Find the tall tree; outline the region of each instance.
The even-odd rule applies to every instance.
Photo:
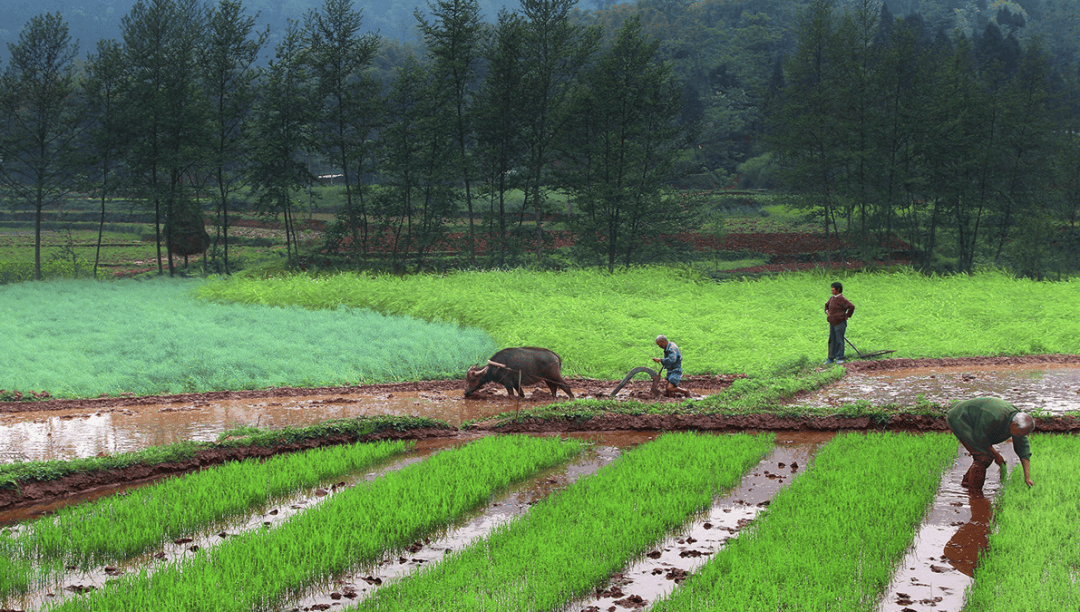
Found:
[[[142,177],[144,192],[153,204],[159,275],[163,273],[161,246],[175,241],[162,234],[163,222],[180,210],[180,200],[185,197],[185,180],[190,172],[203,161],[207,148],[208,109],[197,64],[205,14],[198,0],[139,0],[122,20],[125,60],[129,68],[129,77],[121,94],[125,101],[125,122],[133,135],[128,148],[129,166]],[[175,273],[172,251],[168,251],[168,266],[170,275]],[[175,228],[178,224],[172,223],[164,227]]]
[[[94,266],[94,274],[96,278],[100,258],[108,198],[116,190],[114,178],[117,165],[117,158],[123,149],[126,130],[121,120],[120,110],[123,103],[118,97],[126,74],[122,48],[115,40],[98,41],[97,52],[88,57],[84,96],[91,120],[84,149],[91,160],[90,184],[100,193],[100,216]]]
[[[70,154],[78,134],[77,105],[74,100],[75,86],[72,63],[77,54],[77,43],[72,42],[67,25],[57,12],[33,17],[20,32],[18,42],[9,46],[11,60],[3,75],[2,115],[7,125],[0,137],[0,177],[17,198],[31,205],[34,210],[34,279],[41,280],[41,236],[42,212],[46,205],[59,202],[72,186],[75,164]]]
[[[797,192],[806,195],[806,205],[820,216],[827,243],[831,233],[838,230],[837,219],[840,203],[837,199],[837,170],[842,164],[839,122],[836,110],[840,104],[832,55],[836,18],[833,0],[810,0],[798,31],[799,37],[795,53],[787,63],[785,87],[774,104],[769,132],[787,184]]]
[[[275,57],[266,69],[266,77],[259,91],[252,124],[252,158],[248,174],[257,209],[263,214],[283,216],[286,230],[287,256],[293,261],[296,232],[293,217],[292,197],[297,190],[312,183],[314,179],[306,162],[307,154],[315,149],[312,126],[315,119],[313,80],[303,44],[302,33],[296,23],[291,23],[277,47]]]
[[[317,125],[318,149],[341,168],[346,198],[345,206],[339,213],[338,222],[354,233],[350,248],[358,255],[367,251],[370,239],[364,189],[360,180],[365,164],[370,162],[372,135],[378,124],[378,86],[369,73],[380,44],[379,36],[372,34],[361,34],[362,13],[352,9],[352,0],[326,0],[320,10],[306,14],[306,27],[311,51],[306,55],[317,83],[319,119]]]
[[[454,210],[456,186],[452,178],[455,167],[448,125],[452,123],[451,109],[437,103],[430,72],[413,59],[401,67],[386,101],[386,125],[380,134],[381,156],[380,173],[383,178],[383,189],[378,198],[380,233],[387,241],[393,267],[396,272],[403,272],[409,258],[414,257],[418,268],[424,265],[426,255],[445,235],[445,217]]]
[[[475,0],[440,0],[427,4],[435,20],[429,23],[418,10],[416,16],[429,53],[435,58],[432,72],[436,107],[450,107],[452,120],[451,126],[459,177],[464,189],[464,198],[469,222],[468,245],[470,263],[474,263],[476,242],[474,222],[473,183],[475,171],[474,152],[475,141],[472,102],[476,87],[481,48],[482,28],[479,3]]]
[[[636,16],[627,20],[612,45],[587,72],[571,113],[574,118],[563,133],[563,172],[559,173],[571,187],[578,210],[574,218],[577,231],[576,242],[599,257],[611,273],[619,262],[628,267],[647,245],[661,247],[659,237],[673,233],[684,214],[682,207],[665,198],[675,160],[686,141],[686,132],[678,124],[682,89],[672,76],[669,66],[658,61],[659,41],[644,41],[640,19]]]
[[[485,215],[487,228],[485,240],[490,263],[501,267],[507,264],[512,250],[507,193],[518,185],[520,175],[517,171],[524,147],[523,132],[523,90],[524,68],[520,60],[522,53],[521,44],[524,25],[521,17],[502,10],[493,36],[489,39],[483,51],[487,71],[476,100],[477,161],[480,175],[484,182],[488,200],[488,210]]]
[[[215,247],[220,242],[223,247],[223,272],[229,275],[229,202],[242,177],[242,160],[249,158],[250,144],[245,137],[246,121],[250,116],[254,100],[254,83],[260,72],[255,66],[258,55],[268,36],[268,29],[253,36],[255,17],[246,14],[241,0],[221,0],[209,15],[207,41],[202,51],[202,66],[204,70],[205,88],[211,107],[212,146],[208,163],[217,192],[218,226],[219,239],[214,241]]]
[[[543,263],[544,217],[550,212],[547,203],[547,173],[554,156],[554,141],[569,119],[569,97],[578,76],[598,49],[602,31],[597,27],[584,28],[570,22],[570,12],[577,0],[522,0],[522,9],[525,20],[521,51],[526,73],[522,81],[523,91],[524,143],[527,151],[524,165],[526,194],[523,211],[531,206],[534,214],[537,262]]]

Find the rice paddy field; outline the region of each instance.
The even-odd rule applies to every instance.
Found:
[[[1080,438],[1072,434],[1034,434],[1033,487],[1028,488],[1014,465],[994,484],[989,542],[972,577],[948,605],[887,598],[889,588],[950,479],[968,460],[950,433],[891,433],[845,432],[815,442],[798,466],[776,463],[776,433],[656,433],[612,450],[579,436],[464,434],[443,445],[384,442],[349,444],[266,460],[229,463],[78,503],[36,518],[0,526],[0,610],[487,610],[596,611],[613,609],[919,612],[1080,611],[1080,496],[1076,496]],[[815,272],[716,284],[686,270],[639,269],[613,275],[582,271],[557,274],[519,271],[408,277],[342,275],[171,281],[25,283],[0,287],[0,388],[69,397],[453,379],[503,346],[544,345],[563,355],[565,375],[617,378],[658,354],[651,340],[661,332],[681,345],[687,374],[747,373],[732,393],[762,386],[761,402],[775,403],[769,381],[790,362],[824,359],[824,303],[832,277]],[[1035,283],[991,272],[968,277],[926,277],[905,273],[856,274],[842,279],[856,310],[847,335],[858,343],[912,357],[1080,353],[1077,282]],[[667,592],[643,598],[625,586],[631,568],[666,549],[673,538],[695,564],[654,567],[669,578]],[[778,485],[713,546],[686,536],[741,503],[731,493],[763,478]],[[842,375],[837,369],[816,371],[813,384]],[[1023,294],[1023,310],[1006,298]],[[601,595],[615,604],[588,604]]]
[[[774,445],[773,434],[705,434],[668,433],[631,447],[570,481],[566,477],[592,451],[588,443],[555,436],[492,436],[419,455],[404,443],[371,443],[317,450],[267,463],[244,462],[165,481],[3,529],[0,594],[7,609],[66,610],[323,610],[331,607],[297,605],[313,592],[330,591],[341,610],[566,610],[614,587],[621,573],[690,525],[767,462]],[[942,485],[942,477],[958,460],[956,440],[947,434],[846,433],[819,445],[799,472],[716,549],[688,546],[704,562],[672,583],[669,594],[650,601],[625,593],[624,608],[664,610],[900,610],[882,596]],[[1075,435],[1034,435],[1038,483],[1029,489],[1016,469],[1004,480],[995,500],[992,540],[966,593],[966,610],[1074,610],[1080,605],[1076,537],[1079,525],[1074,480],[1080,441]],[[380,563],[405,564],[416,551],[451,532],[481,508],[497,509],[513,489],[532,498],[520,512],[385,583],[371,575]],[[308,501],[297,501],[296,492],[314,490]]]

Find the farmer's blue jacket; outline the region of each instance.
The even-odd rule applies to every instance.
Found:
[[[660,363],[667,369],[669,381],[672,376],[677,376],[681,378],[682,373],[681,364],[681,352],[675,343],[669,340],[664,350],[664,356]]]

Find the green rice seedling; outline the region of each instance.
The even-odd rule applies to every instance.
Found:
[[[627,452],[607,467],[536,505],[529,514],[497,528],[484,542],[454,554],[432,568],[381,589],[359,607],[364,610],[401,611],[446,609],[492,611],[558,610],[606,582],[612,574],[645,553],[672,530],[685,523],[693,513],[708,508],[715,495],[736,485],[742,474],[772,449],[774,435],[705,435],[672,433]]]
[[[520,436],[495,436],[446,451],[365,484],[339,492],[316,507],[295,516],[273,530],[246,532],[210,549],[200,550],[187,558],[108,583],[102,590],[49,607],[56,610],[126,610],[185,611],[212,608],[223,612],[273,608],[309,586],[357,568],[373,565],[389,552],[403,550],[417,540],[449,524],[487,502],[493,493],[580,454],[583,444],[573,440]]]
[[[851,434],[841,434],[817,453],[810,469],[777,495],[762,515],[673,593],[658,601],[654,609],[666,611],[709,610],[771,611],[780,610],[874,610],[935,495],[942,473],[956,457],[956,439],[946,434]]]
[[[201,281],[159,279],[140,282],[48,281],[5,286],[0,298],[0,378],[5,389],[48,391],[53,397],[91,397],[129,392],[137,395],[293,386],[323,386],[456,377],[494,351],[495,343],[486,333],[454,324],[426,322],[414,317],[388,316],[366,309],[344,307],[317,311],[293,305],[273,308],[261,305],[221,304],[193,298],[191,292]]]
[[[30,587],[32,579],[34,575],[32,566],[27,560],[13,559],[3,554],[0,558],[0,604],[4,603],[10,596],[27,592]],[[5,542],[0,545],[4,549],[9,549],[9,545]]]
[[[1037,434],[1031,438],[1034,451],[1032,470],[1033,487],[1027,487],[1020,469],[1012,471],[995,505],[994,529],[989,538],[989,545],[976,567],[973,584],[969,588],[965,610],[972,612],[1037,612],[1080,609],[1080,498],[1077,494],[1077,475],[1080,471],[1080,438],[1073,435]]]
[[[348,473],[366,469],[414,447],[413,442],[394,441],[369,444],[344,445],[273,457],[264,461],[230,462],[217,467],[166,480],[123,495],[110,496],[88,504],[69,507],[29,524],[9,544],[24,557],[39,560],[62,559],[64,564],[85,569],[108,562],[127,559],[158,547],[164,543],[247,512],[271,501]]]

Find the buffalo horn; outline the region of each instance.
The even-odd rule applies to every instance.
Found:
[[[488,360],[487,364],[492,365],[498,367],[509,369],[506,365],[490,360]]]

